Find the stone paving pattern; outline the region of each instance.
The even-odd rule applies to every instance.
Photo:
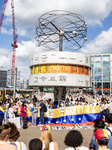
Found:
[[[35,127],[33,127],[29,126],[27,129],[19,128],[19,130],[21,134],[21,135],[18,140],[20,142],[24,142],[28,148],[28,144],[31,139],[36,138],[40,138],[41,132],[40,128],[39,126]],[[58,143],[59,147],[60,150],[64,150],[66,147],[64,143],[64,139],[66,135],[70,130],[52,130],[52,132],[53,140]],[[90,143],[93,132],[93,129],[78,129],[82,134],[84,138],[83,142],[83,146],[89,147],[89,143]]]

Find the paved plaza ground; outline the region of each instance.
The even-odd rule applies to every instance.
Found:
[[[28,148],[28,145],[29,141],[33,138],[40,138],[41,132],[40,128],[39,126],[35,127],[33,127],[29,126],[27,129],[19,128],[19,130],[21,134],[20,139],[19,137],[18,141],[21,141],[25,143]],[[64,144],[64,139],[66,135],[70,130],[52,130],[53,140],[58,143],[59,147],[60,150],[64,150],[66,147]],[[88,147],[92,136],[93,130],[94,129],[78,129],[82,134],[84,138],[83,145],[84,146]]]

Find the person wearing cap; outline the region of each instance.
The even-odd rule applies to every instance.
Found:
[[[41,138],[39,139],[42,141],[43,145],[43,150],[59,150],[58,144],[57,143],[53,141],[53,139],[50,126],[49,125],[46,125],[42,126]]]
[[[95,134],[96,142],[97,146],[98,144],[98,150],[110,150],[107,148],[108,140],[109,142],[109,137],[107,131],[104,129],[99,129],[97,130],[96,130]]]
[[[91,150],[98,150],[98,145],[96,143],[95,132],[99,129],[104,129],[105,128],[105,124],[103,120],[99,118],[95,119],[93,122],[95,123],[94,126],[93,136],[90,143],[89,148]],[[111,150],[112,150],[112,136],[109,136],[109,140],[110,139],[107,145],[107,149],[108,148]]]

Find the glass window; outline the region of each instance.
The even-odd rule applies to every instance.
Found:
[[[103,55],[102,57],[102,61],[110,61],[110,56],[108,55]]]
[[[92,62],[92,67],[93,69],[94,65]]]
[[[110,74],[110,69],[103,69],[103,74]]]
[[[101,61],[101,55],[96,56],[94,57],[94,61]]]
[[[97,82],[96,84],[95,82],[95,88],[102,88],[102,83],[101,82]]]
[[[100,75],[101,76],[97,76],[99,75],[95,76],[95,81],[102,81],[102,76]]]
[[[110,88],[110,82],[104,82],[103,84],[103,88]]]
[[[92,75],[92,81],[94,81],[94,77]]]
[[[91,74],[94,74],[94,69],[91,69]]]
[[[95,74],[102,74],[102,69],[95,69]]]
[[[108,75],[103,75],[103,81],[110,81],[110,76]]]
[[[110,67],[110,62],[103,62],[103,67]]]
[[[94,67],[97,68],[101,68],[101,62],[95,62]]]

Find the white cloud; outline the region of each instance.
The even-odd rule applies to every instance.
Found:
[[[4,48],[0,48],[0,54],[3,55],[9,55],[10,53],[10,51],[9,50]]]
[[[22,32],[17,32],[21,35],[26,35],[26,31],[23,30],[28,30],[26,29],[31,28],[32,31],[33,29],[33,33],[34,35],[35,26],[37,21],[40,16],[49,11],[54,10],[65,10],[80,14],[81,15],[84,17],[86,22],[91,25],[95,25],[97,24],[101,25],[103,20],[107,17],[112,10],[112,0],[77,0],[54,0],[26,0],[15,0],[14,2],[15,12],[16,24],[18,31],[22,30],[20,31]],[[5,13],[9,18],[11,15],[11,6],[10,8],[11,1],[9,1],[6,8],[6,13]]]
[[[4,55],[0,56],[0,69],[9,69],[11,65],[10,58],[11,57],[3,56]]]
[[[24,79],[28,79],[30,71],[29,68],[29,60],[30,56],[34,54],[43,51],[38,47],[37,46],[37,42],[35,41],[29,41],[25,42],[27,41],[22,41],[22,44],[20,44],[19,42],[18,47],[16,50],[16,67],[17,67],[20,72],[21,70],[21,75]]]
[[[109,15],[112,10],[112,0],[60,0],[14,0],[15,15],[16,21],[15,20],[18,36],[18,47],[16,50],[16,66],[21,73],[22,77],[26,79],[29,75],[29,57],[34,54],[42,51],[43,50],[38,47],[37,46],[37,42],[34,40],[24,41],[26,40],[25,38],[29,39],[34,39],[35,37],[35,26],[38,19],[41,15],[49,11],[56,10],[64,10],[68,11],[82,15],[89,26],[94,25],[102,25],[102,21]],[[108,53],[112,51],[112,46],[111,42],[112,36],[112,29],[111,27],[108,31],[104,31],[95,39],[89,43],[88,43],[84,46],[87,48],[82,48],[81,51],[83,53]],[[11,0],[8,0],[8,2],[5,13],[6,17],[5,17],[3,22],[4,26],[2,28],[2,33],[9,34],[12,36],[12,22],[11,18],[12,14],[11,5]],[[0,66],[3,66],[8,69],[11,68],[11,62],[12,56],[9,50],[7,49],[0,49],[1,54],[0,57]],[[21,42],[21,37],[24,37],[24,39]]]
[[[112,53],[112,27],[107,31],[102,31],[102,33],[95,39],[86,45],[86,48],[82,48],[81,51],[83,53],[88,53],[86,54],[95,53]]]
[[[22,44],[18,43],[18,48],[16,50],[16,59],[19,59],[20,61],[23,60],[23,61],[29,59],[30,56],[38,52],[43,51],[38,47],[37,46],[37,41],[33,40],[35,41],[29,41],[25,42],[27,41],[22,41]]]

